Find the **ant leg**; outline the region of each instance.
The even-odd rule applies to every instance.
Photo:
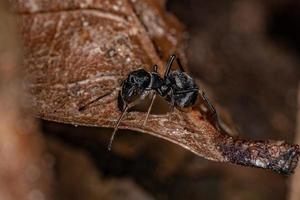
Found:
[[[216,126],[219,130],[221,130],[219,122],[219,120],[216,110],[212,104],[211,103],[206,96],[204,92],[199,90],[201,94],[202,99],[203,99],[207,106],[209,110],[210,114],[210,115]]]
[[[170,106],[170,110],[168,114],[168,118],[170,122],[171,120],[171,116],[174,111],[174,106],[175,108],[174,104],[175,104],[173,99],[172,98]],[[174,93],[172,89],[170,90],[171,94],[170,96],[173,96]]]
[[[200,90],[195,88],[191,88],[193,89],[183,90],[175,93],[178,94],[183,94],[195,91],[198,91],[199,92],[207,107],[208,108],[210,117],[213,122],[218,129],[221,130],[219,123],[218,115],[217,114],[216,110],[209,100],[208,99],[203,91]]]
[[[197,88],[191,88],[193,89],[182,90],[175,93],[176,94],[185,94],[190,92],[199,91]]]
[[[148,109],[146,117],[143,123],[143,126],[145,126],[149,115],[151,111],[151,109],[153,105],[153,103],[156,97],[156,93],[155,92],[152,96],[150,105]]]
[[[210,115],[210,116],[216,125],[219,126],[219,122],[216,110],[210,101],[209,101],[204,92],[198,89],[194,88],[186,90],[184,90],[181,91],[176,93],[177,94],[183,94],[195,91],[198,91],[200,94],[205,103],[208,108]]]
[[[174,103],[170,104],[170,110],[168,114],[168,118],[170,122],[171,120],[171,116],[174,111]]]
[[[166,70],[164,74],[164,78],[165,77],[170,73],[171,67],[173,62],[176,57],[174,54],[172,55],[171,55],[166,65]]]
[[[112,146],[112,143],[114,139],[114,137],[118,129],[120,123],[123,118],[127,112],[127,111],[129,107],[127,104],[124,110],[118,120],[114,128],[114,130],[111,136],[110,141],[108,146],[108,150],[110,151]]]
[[[151,111],[154,101],[156,97],[156,93],[155,92],[152,96],[150,105],[147,112],[146,117],[143,123],[143,126],[145,126],[149,115]],[[152,69],[153,72],[157,72],[158,65],[157,67],[156,63],[153,67],[153,71]]]
[[[176,59],[179,69],[182,71],[180,72],[185,72],[185,71],[182,65],[179,57]]]

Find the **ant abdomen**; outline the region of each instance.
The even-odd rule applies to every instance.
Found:
[[[184,72],[177,70],[176,71],[172,71],[167,78],[171,89],[167,96],[166,95],[166,100],[170,102],[175,106],[177,107],[184,108],[193,106],[196,102],[198,97],[199,91],[199,89],[193,78]]]

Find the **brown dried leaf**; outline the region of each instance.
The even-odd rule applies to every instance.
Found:
[[[119,85],[129,72],[142,66],[149,70],[153,64],[158,64],[160,73],[164,71],[164,58],[174,51],[182,52],[182,30],[181,25],[161,8],[158,1],[142,0],[137,1],[119,0],[78,1],[74,0],[62,1],[19,1],[15,0],[13,4],[16,10],[22,17],[21,23],[25,52],[24,66],[26,67],[33,107],[37,115],[44,119],[77,125],[113,127],[120,114],[116,104]],[[141,125],[146,114],[138,112],[130,112],[119,128],[135,130],[168,140],[181,146],[207,159],[269,169],[286,174],[292,173],[298,161],[299,151],[298,145],[291,145],[284,142],[269,141],[265,142],[238,140],[218,131],[205,117],[200,111],[201,106],[197,105],[188,111],[184,112],[176,110],[170,117],[163,115],[151,115],[145,128]],[[84,111],[79,111],[79,107],[100,96],[104,97]]]

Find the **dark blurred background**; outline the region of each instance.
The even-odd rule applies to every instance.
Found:
[[[221,116],[233,126],[241,137],[262,140],[267,139],[286,140],[293,143],[296,124],[297,90],[300,74],[299,60],[300,56],[300,2],[295,0],[241,0],[237,1],[213,0],[208,1],[192,0],[169,0],[167,4],[167,9],[176,15],[185,26],[189,36],[187,48],[188,61],[191,74],[202,81],[202,86],[212,100]],[[289,178],[269,171],[207,161],[175,145],[151,136],[127,131],[120,131],[115,141],[113,151],[108,154],[106,148],[111,129],[76,127],[42,121],[41,124],[45,133],[55,164],[55,172],[58,180],[55,184],[56,191],[55,199],[209,199],[242,200],[288,199],[289,187]],[[90,132],[83,136],[82,132]]]

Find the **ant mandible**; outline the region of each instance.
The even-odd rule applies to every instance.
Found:
[[[166,65],[166,69],[163,77],[160,76],[157,71],[157,65],[154,65],[152,71],[148,72],[144,69],[140,69],[133,71],[129,73],[127,78],[122,82],[118,97],[118,109],[123,112],[117,121],[109,143],[108,150],[111,150],[112,143],[121,121],[127,112],[129,108],[135,106],[139,101],[143,99],[148,95],[152,95],[151,102],[146,115],[143,125],[146,125],[147,120],[157,94],[162,97],[171,104],[172,108],[176,107],[180,109],[190,107],[195,104],[199,94],[200,94],[203,100],[206,104],[212,118],[216,126],[219,127],[218,123],[218,119],[216,111],[212,104],[208,100],[204,92],[199,90],[199,89],[193,78],[188,75],[184,70],[180,61],[181,60],[174,55],[171,55]],[[172,63],[176,59],[178,66],[179,70],[171,71]]]

